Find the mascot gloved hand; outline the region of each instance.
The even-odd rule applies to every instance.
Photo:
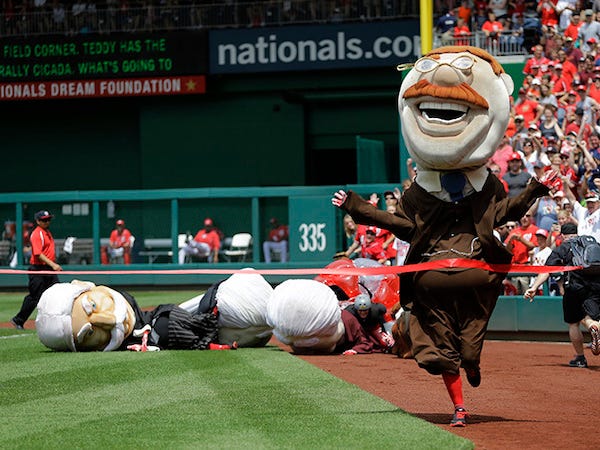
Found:
[[[550,180],[532,180],[519,195],[509,198],[499,180],[485,166],[504,136],[510,115],[510,96],[513,90],[513,82],[493,56],[479,48],[464,46],[436,48],[418,60],[404,78],[399,92],[398,103],[404,142],[417,167],[416,178],[400,199],[394,215],[378,209],[352,191],[338,191],[333,195],[332,204],[348,212],[356,223],[375,226],[389,230],[402,240],[411,243],[405,264],[416,264],[431,261],[460,258],[482,261],[492,264],[510,264],[512,255],[493,233],[495,227],[510,220],[519,220],[537,198],[547,194]],[[409,328],[411,351],[418,365],[434,375],[441,375],[455,409],[451,426],[465,426],[467,413],[464,405],[460,369],[464,368],[468,382],[475,388],[481,383],[480,358],[485,332],[498,297],[503,292],[502,283],[506,274],[477,269],[453,268],[401,274],[401,303],[410,309]]]

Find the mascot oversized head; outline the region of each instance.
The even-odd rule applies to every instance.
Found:
[[[283,343],[291,346],[296,353],[332,353],[344,335],[345,328],[341,318],[341,312],[335,292],[324,284],[314,280],[292,279],[283,282],[275,288],[267,306],[267,321],[273,328],[273,334]]]
[[[500,64],[487,52],[479,48],[466,46],[454,46],[435,49],[418,60],[404,79],[399,94],[399,111],[401,116],[403,137],[409,152],[419,169],[442,171],[455,170],[471,170],[484,166],[505,133],[510,115],[509,97],[513,90],[513,83]]]
[[[50,287],[42,294],[38,307],[38,312],[36,320],[36,328],[40,341],[49,348],[60,351],[93,351],[97,350],[110,351],[117,349],[133,331],[135,323],[135,314],[131,306],[120,293],[105,286],[97,286],[93,283],[75,280],[70,283],[58,283]]]

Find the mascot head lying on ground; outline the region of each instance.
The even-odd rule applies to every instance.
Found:
[[[70,283],[57,283],[46,290],[41,297],[38,307],[38,312],[36,320],[36,328],[40,341],[49,348],[61,351],[92,351],[96,350],[111,351],[117,349],[133,331],[135,323],[135,313],[124,297],[118,292],[105,286],[96,286],[94,283],[74,280]]]
[[[490,54],[479,48],[466,46],[450,46],[433,50],[418,60],[404,79],[399,94],[399,111],[401,116],[403,137],[411,156],[417,164],[417,168],[438,171],[475,169],[484,166],[495,150],[505,132],[510,115],[509,97],[513,90],[513,82],[500,65]]]
[[[283,282],[275,288],[267,306],[267,321],[273,329],[273,334],[283,343],[291,346],[295,353],[332,353],[345,332],[345,328],[341,318],[341,312],[335,292],[324,284],[314,280],[292,279]]]

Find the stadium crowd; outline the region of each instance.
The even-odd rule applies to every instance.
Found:
[[[1,0],[0,5],[0,35],[5,36],[39,34],[72,34],[146,31],[232,27],[253,27],[299,23],[337,23],[345,21],[362,21],[411,16],[416,17],[419,11],[418,0],[273,0],[252,1],[194,0],[99,0],[95,1],[73,0]]]

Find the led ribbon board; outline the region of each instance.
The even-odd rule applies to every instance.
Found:
[[[57,36],[46,36],[33,39],[3,39],[0,45],[0,100],[18,100],[64,98],[195,94],[205,93],[205,75],[208,66],[206,32],[201,32],[161,33],[78,36],[73,37]]]

